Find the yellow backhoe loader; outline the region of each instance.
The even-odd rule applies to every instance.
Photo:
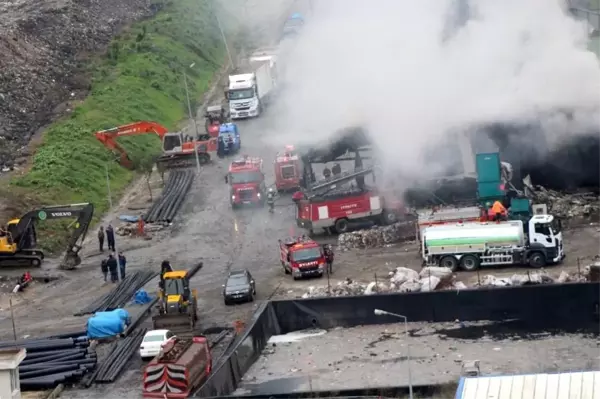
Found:
[[[188,329],[193,330],[198,319],[197,298],[197,291],[190,289],[187,271],[173,271],[165,273],[162,277],[161,287],[159,293],[159,299],[158,314],[152,317],[154,329],[168,329],[176,333]]]

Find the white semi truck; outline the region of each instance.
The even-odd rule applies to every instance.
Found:
[[[498,222],[476,222],[460,224],[451,224],[426,227],[422,233],[421,247],[424,264],[448,267],[454,271],[460,268],[467,271],[472,271],[484,266],[517,265],[528,265],[535,268],[539,268],[549,264],[561,263],[565,256],[560,222],[551,215],[535,215],[524,225],[521,220]]]
[[[251,72],[242,74],[230,75],[228,88],[225,93],[225,95],[229,103],[230,115],[231,119],[239,119],[259,116],[268,100],[277,86],[277,58],[274,54],[268,53],[256,53],[249,58],[249,63]]]

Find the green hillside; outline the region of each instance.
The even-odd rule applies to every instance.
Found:
[[[154,18],[134,25],[113,40],[106,54],[90,62],[89,71],[93,77],[90,94],[69,116],[51,125],[44,134],[42,144],[36,148],[31,167],[26,173],[13,179],[9,187],[11,195],[25,201],[22,207],[43,204],[61,204],[77,202],[91,202],[95,204],[97,218],[108,209],[105,171],[108,166],[112,192],[116,198],[132,180],[134,173],[118,166],[113,155],[93,136],[96,131],[139,120],[153,120],[173,130],[186,115],[185,96],[182,71],[187,68],[189,89],[195,100],[199,99],[224,61],[225,54],[220,35],[207,1],[197,0],[183,0],[162,2],[154,1],[165,6]],[[146,135],[119,140],[136,163],[160,151],[158,136]],[[64,229],[47,226],[41,236],[45,238],[43,247],[52,248],[63,239]]]

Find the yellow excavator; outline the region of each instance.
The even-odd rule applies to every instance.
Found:
[[[81,259],[78,254],[81,249],[81,245],[84,240],[93,216],[94,208],[93,204],[87,203],[42,207],[28,212],[19,218],[10,220],[5,227],[0,227],[0,266],[9,267],[17,267],[21,266],[38,267],[42,264],[44,257],[43,251],[37,247],[37,238],[36,223],[47,220],[64,219],[75,219],[74,228],[69,239],[65,255],[60,266],[65,269],[72,269],[81,263]]]
[[[163,274],[159,294],[159,314],[152,317],[154,329],[169,329],[176,333],[187,328],[193,330],[198,319],[197,291],[190,289],[189,279],[187,271],[173,271]]]

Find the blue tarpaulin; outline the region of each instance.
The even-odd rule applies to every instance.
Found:
[[[121,221],[133,223],[137,222],[139,220],[139,216],[125,215],[120,215],[119,218]]]
[[[98,312],[88,319],[87,326],[87,336],[92,339],[112,337],[123,332],[130,319],[129,314],[125,309],[116,309],[112,311]]]
[[[292,14],[290,18],[289,19],[295,20],[293,19],[299,20],[297,19],[302,20],[303,20],[303,16],[299,13],[296,13]]]
[[[141,305],[146,304],[152,301],[152,299],[144,289],[141,289],[136,292],[132,303]]]

